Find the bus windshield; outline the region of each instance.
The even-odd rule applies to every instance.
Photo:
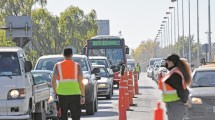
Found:
[[[111,49],[89,49],[88,54],[90,56],[106,56],[110,61],[112,65],[117,65],[120,61],[123,62],[124,62],[124,58],[123,49],[121,48],[115,48]]]

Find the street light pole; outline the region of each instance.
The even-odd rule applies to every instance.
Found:
[[[200,52],[199,39],[199,0],[197,0],[197,66],[201,65],[200,64]]]
[[[174,11],[174,45],[176,45],[176,40],[177,42],[176,38],[177,40],[176,35],[176,12],[175,7],[169,7],[169,9],[173,9]]]
[[[173,26],[172,23],[173,23],[172,20],[172,13],[170,12],[166,12],[167,16],[169,13],[171,17],[171,21],[170,25],[171,27],[170,28],[171,30],[170,37],[171,35],[170,40],[170,46],[174,45],[172,44],[173,42],[173,34],[172,30],[173,32],[172,27]]]
[[[191,49],[191,26],[190,13],[190,0],[188,1],[189,7],[189,60],[191,64],[192,62]]]
[[[178,55],[180,55],[179,42],[180,36],[179,32],[180,28],[179,23],[179,2],[177,2],[177,20],[178,34],[178,47],[177,45],[178,49]]]
[[[169,29],[169,17],[164,17],[164,19],[167,19],[167,27],[166,25],[167,29],[167,39],[168,37],[167,44],[168,49],[169,47],[170,40],[170,36],[169,32],[170,34]]]
[[[167,46],[166,42],[167,44],[167,40],[166,29],[166,21],[163,21],[161,22],[165,24],[163,24],[164,28],[164,46],[166,47]]]
[[[209,49],[209,61],[212,61],[211,46],[211,20],[210,7],[210,0],[208,0],[208,23],[209,27],[208,25],[209,29],[208,27],[209,30],[208,33],[209,31],[208,35]]]
[[[182,42],[183,46],[182,44],[183,48],[183,57],[185,57],[185,45],[184,41],[185,43],[184,38],[184,4],[183,0],[182,1]]]

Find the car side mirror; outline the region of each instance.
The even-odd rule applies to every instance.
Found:
[[[125,50],[126,54],[129,54],[129,49],[130,48],[126,47],[126,52]]]
[[[30,61],[26,61],[25,64],[25,72],[30,72],[32,69],[32,63]]]
[[[94,69],[90,72],[93,74],[95,74],[100,73],[100,69],[98,68],[92,68]]]
[[[115,69],[116,67],[117,66],[113,65],[112,64],[111,69]]]
[[[109,77],[114,77],[114,74],[110,74]]]

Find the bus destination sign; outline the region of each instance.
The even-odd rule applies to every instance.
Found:
[[[120,46],[120,44],[121,46],[120,41],[116,40],[103,40],[99,41],[98,40],[94,41],[89,41],[89,45],[94,47],[98,46],[96,47],[103,46]]]

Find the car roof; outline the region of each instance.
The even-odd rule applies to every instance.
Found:
[[[59,54],[57,55],[45,55],[40,57],[40,59],[54,58],[63,58],[63,55]],[[86,55],[82,55],[74,54],[73,57],[76,58],[86,58],[87,56]]]
[[[107,59],[107,57],[103,56],[89,56],[89,59]]]
[[[31,70],[32,73],[40,73],[38,72],[43,73],[54,73],[52,71],[48,70]]]
[[[127,62],[135,62],[135,60],[133,59],[127,59]]]
[[[215,64],[206,64],[208,65],[203,65],[195,69],[197,71],[204,71],[215,70]]]
[[[0,51],[3,52],[16,52],[22,50],[22,48],[18,47],[0,47]]]

